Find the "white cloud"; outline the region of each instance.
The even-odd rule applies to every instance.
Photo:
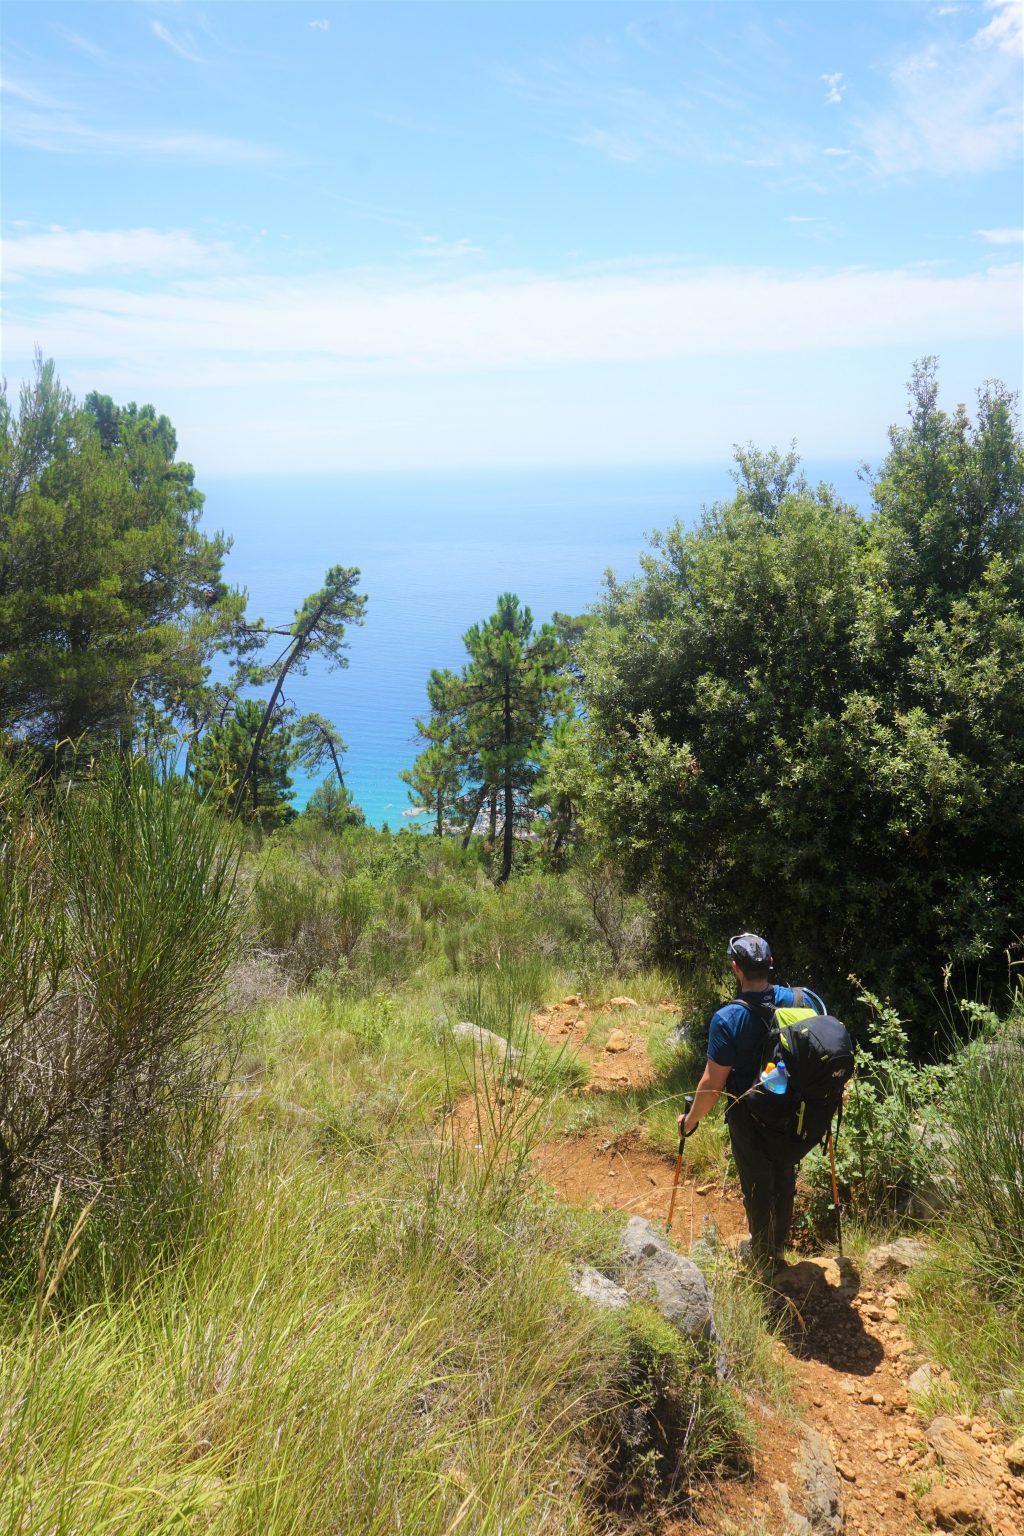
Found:
[[[821,74],[821,80],[829,87],[825,96],[825,101],[830,104],[837,104],[841,102],[846,88],[842,83],[843,76],[841,72]]]
[[[165,232],[144,228],[101,231],[81,230],[74,231],[52,227],[44,233],[28,234],[0,242],[3,274],[6,280],[23,279],[39,276],[85,276],[96,273],[133,272],[151,274],[179,270],[209,270],[220,263],[227,253],[227,247],[220,245],[203,245],[185,231],[175,230]]]
[[[823,222],[822,216],[791,215],[784,217],[784,222],[792,224],[811,224]]]
[[[616,163],[625,164],[636,163],[644,158],[645,149],[641,138],[631,138],[602,129],[591,129],[578,135],[574,141],[582,147],[595,149]]]
[[[48,110],[59,109],[59,104],[54,99],[31,84],[5,77],[0,82],[0,90],[5,95],[30,106]]]
[[[852,151],[845,148],[830,146],[823,149],[823,154],[828,157],[841,158],[850,156]]]
[[[1024,243],[1024,229],[1013,227],[1005,227],[1001,228],[980,229],[975,232],[987,243],[1000,246]]]
[[[497,78],[515,94],[552,119],[573,142],[621,165],[653,164],[668,159],[711,165],[741,164],[760,167],[809,164],[819,153],[799,128],[772,116],[759,88],[745,88],[739,80],[729,80],[725,91],[716,90],[713,82],[667,94],[651,91],[573,59],[539,66],[530,76],[504,69]],[[725,126],[705,105],[709,99],[726,114]],[[758,69],[763,71],[763,60],[759,55]]]
[[[265,166],[285,163],[287,157],[270,147],[235,138],[189,129],[156,130],[103,128],[83,120],[74,109],[41,97],[32,88],[4,82],[3,92],[28,106],[9,107],[4,114],[4,135],[7,142],[51,153],[86,154],[145,160],[164,159],[190,164],[233,166]]]
[[[419,251],[421,255],[438,259],[453,259],[458,260],[483,254],[483,249],[464,238],[452,241],[444,241],[439,236],[429,234],[420,236]]]
[[[66,41],[78,51],[97,62],[106,63],[109,58],[108,52],[90,39],[80,34],[66,29],[62,29],[62,34]]]
[[[308,25],[309,29],[317,30],[321,32],[328,32],[330,29],[330,21],[327,19],[309,20]]]
[[[1022,5],[1020,0],[987,0],[992,19],[972,36],[968,46],[951,37],[936,41],[896,62],[890,76],[893,92],[892,104],[861,116],[854,126],[878,171],[889,175],[923,171],[939,174],[973,173],[995,169],[1019,158],[1021,149],[1020,67]]]
[[[145,368],[157,384],[162,377],[252,380],[256,368],[277,379],[351,379],[391,375],[515,370],[616,362],[646,363],[769,352],[805,352],[901,345],[932,350],[952,340],[1015,336],[1021,321],[1020,268],[1015,264],[968,276],[948,277],[915,270],[856,270],[792,275],[744,269],[717,269],[703,273],[641,270],[567,277],[497,274],[476,281],[419,282],[407,277],[330,274],[302,281],[261,278],[183,282],[166,291],[143,293],[114,287],[65,289],[52,294],[47,309],[7,314],[6,341],[10,356],[29,355],[36,340],[63,359],[89,359]]]
[[[207,62],[203,57],[194,51],[194,44],[190,34],[186,33],[187,43],[183,43],[176,39],[172,33],[158,21],[152,20],[151,29],[154,35],[171,50],[179,56],[190,62],[202,64]]]
[[[995,14],[989,24],[974,37],[973,42],[976,47],[994,46],[1019,61],[1021,54],[1024,29],[1024,5],[1021,0],[986,0],[985,9]]]

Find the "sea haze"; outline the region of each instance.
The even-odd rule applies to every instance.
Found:
[[[460,637],[470,625],[492,613],[498,593],[511,589],[530,607],[537,623],[549,619],[553,611],[580,612],[594,602],[609,568],[622,578],[635,573],[650,530],[693,521],[703,505],[733,493],[728,466],[700,468],[471,472],[301,478],[199,477],[206,498],[204,528],[224,530],[234,541],[224,569],[228,581],[249,591],[249,612],[277,625],[286,624],[331,564],[358,565],[368,602],[365,625],[349,630],[348,668],[331,672],[314,659],[306,677],[289,679],[286,695],[300,713],[313,709],[334,721],[349,745],[344,764],[349,788],[373,825],[401,825],[410,801],[398,773],[411,765],[417,751],[414,720],[426,710],[425,681],[432,667],[460,668],[467,656]],[[827,479],[845,498],[863,505],[868,494],[853,462],[805,465],[810,480]],[[316,782],[295,771],[295,803],[302,806]]]

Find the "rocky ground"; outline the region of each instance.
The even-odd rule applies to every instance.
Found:
[[[860,1266],[833,1258],[803,1257],[775,1279],[771,1300],[783,1319],[780,1344],[793,1358],[797,1385],[793,1417],[781,1421],[763,1413],[754,1475],[745,1482],[700,1490],[689,1522],[668,1521],[663,1536],[768,1533],[777,1536],[901,1536],[931,1528],[983,1536],[1020,1536],[1024,1529],[1024,1438],[1009,1446],[1000,1431],[982,1419],[930,1415],[923,1409],[933,1383],[930,1369],[901,1327],[901,1304],[909,1294],[906,1277],[926,1249],[918,1241],[903,1239],[870,1252]],[[599,1132],[562,1136],[538,1148],[535,1164],[546,1181],[566,1200],[621,1210],[663,1230],[674,1172],[674,1160],[653,1152],[636,1130],[612,1138]],[[575,995],[539,1013],[534,1025],[549,1041],[580,1052],[591,1070],[586,1095],[644,1087],[653,1075],[645,1041],[650,1028],[665,1028],[670,1005],[642,1008],[624,996],[593,1010]],[[733,1241],[747,1230],[738,1189],[733,1183],[683,1178],[671,1231],[675,1249],[683,1255],[712,1222],[722,1240]]]

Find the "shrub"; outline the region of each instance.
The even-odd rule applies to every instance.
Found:
[[[173,1226],[169,1210],[184,1211],[217,1137],[228,1037],[211,1029],[222,1001],[224,975],[241,947],[242,906],[236,888],[237,849],[190,788],[160,781],[148,763],[102,762],[91,778],[71,780],[45,808],[40,793],[6,770],[0,770],[0,896],[6,915],[0,958],[0,1196],[8,1223],[48,1203],[57,1182],[74,1201],[99,1200],[93,1220],[132,1226],[153,1216],[163,1230]]]
[[[941,1134],[943,1102],[955,1069],[951,1064],[922,1064],[912,1059],[905,1023],[890,1003],[861,988],[857,999],[868,1012],[864,1026],[869,1050],[857,1049],[857,1072],[847,1089],[840,1135],[834,1146],[842,1196],[863,1219],[882,1222],[927,1206],[927,1193],[936,1185],[936,1140]],[[833,1208],[828,1154],[818,1148],[802,1163],[805,1218],[813,1223],[827,1223]]]
[[[957,1219],[972,1242],[978,1264],[999,1290],[1008,1290],[1024,1308],[1024,1061],[1024,1011],[1019,1002],[1008,1023],[995,1038],[978,1043],[966,1053],[951,1080],[944,1105],[948,1131],[947,1156],[957,1194]]]

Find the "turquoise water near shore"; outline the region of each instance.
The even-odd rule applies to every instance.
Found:
[[[204,519],[206,530],[221,528],[234,539],[224,576],[249,592],[249,611],[275,624],[286,622],[331,564],[357,565],[368,601],[365,625],[350,631],[349,667],[330,673],[315,659],[306,677],[288,681],[288,697],[300,712],[315,709],[335,722],[349,746],[344,763],[348,784],[371,824],[407,825],[408,794],[398,775],[417,755],[414,719],[425,710],[425,681],[432,667],[460,667],[465,659],[462,632],[492,611],[498,594],[512,589],[542,622],[554,611],[581,612],[597,598],[607,569],[622,578],[636,573],[648,533],[680,520],[690,525],[703,505],[732,494],[728,465],[699,468],[475,472],[337,476],[332,478],[198,477],[207,498]],[[847,498],[862,504],[867,494],[853,463],[806,464],[808,478],[829,480]],[[315,783],[295,772],[295,804],[303,805]]]

